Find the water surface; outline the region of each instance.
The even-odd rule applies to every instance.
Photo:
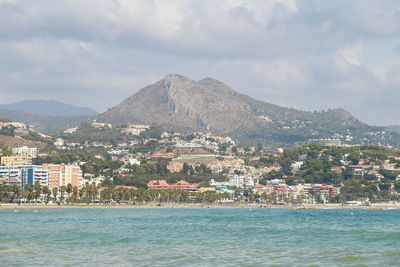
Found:
[[[62,210],[26,210],[0,210],[0,266],[21,265],[60,265],[99,266],[103,265],[124,266],[400,266],[400,210],[317,210],[257,209],[253,211],[245,209],[64,209]]]

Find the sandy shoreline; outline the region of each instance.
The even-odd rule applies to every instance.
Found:
[[[234,204],[175,204],[167,203],[159,205],[159,204],[152,203],[150,204],[140,204],[136,205],[122,204],[107,204],[89,205],[85,204],[65,205],[61,206],[54,204],[44,205],[46,204],[0,204],[0,210],[5,210],[36,209],[132,209],[165,209],[163,208],[172,209],[368,209],[377,210],[396,209],[400,209],[400,203],[383,203],[371,204],[371,206],[349,206],[338,204],[315,204],[293,205],[247,205],[238,203]]]

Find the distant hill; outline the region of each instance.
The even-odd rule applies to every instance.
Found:
[[[31,114],[23,111],[0,109],[0,118],[4,119],[8,119],[15,122],[22,122],[26,124],[34,127],[34,130],[45,133],[48,133],[55,130],[61,130],[71,124],[81,121],[87,120],[88,116],[71,116],[67,117],[65,116],[51,117],[47,116],[43,116]]]
[[[10,104],[6,104],[0,105],[0,109],[15,110],[26,112],[35,115],[54,117],[60,117],[83,116],[91,116],[99,113],[94,110],[87,107],[80,107],[67,104],[58,101],[50,100],[28,100]]]
[[[183,131],[210,131],[218,135],[230,136],[243,143],[254,145],[258,143],[274,146],[292,146],[298,143],[307,142],[311,139],[330,138],[334,136],[348,143],[364,144],[390,145],[400,147],[400,134],[388,132],[382,127],[370,126],[360,121],[345,110],[336,109],[320,112],[309,112],[286,108],[264,102],[236,92],[223,83],[211,78],[207,78],[197,82],[180,75],[172,74],[150,86],[144,88],[121,103],[104,113],[94,116],[98,121],[120,124],[129,122],[163,126],[167,129]]]

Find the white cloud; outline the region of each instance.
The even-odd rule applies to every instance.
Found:
[[[309,110],[334,107],[346,108],[365,121],[378,124],[400,124],[397,118],[385,116],[389,112],[399,113],[400,109],[393,101],[399,97],[400,75],[399,49],[400,41],[400,2],[395,0],[379,1],[349,0],[225,0],[215,1],[193,0],[130,0],[8,1],[0,0],[0,93],[3,102],[7,102],[31,98],[52,98],[81,105],[87,105],[103,110],[129,96],[142,87],[161,78],[166,74],[176,72],[198,79],[208,76],[217,78],[242,92],[270,102]]]

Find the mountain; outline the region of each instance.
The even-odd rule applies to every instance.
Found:
[[[15,122],[22,122],[28,125],[33,126],[34,130],[45,133],[51,132],[55,130],[60,130],[74,123],[81,121],[87,120],[88,116],[51,116],[53,117],[36,115],[22,111],[4,109],[0,109],[0,118],[9,119]]]
[[[15,110],[22,111],[36,115],[54,117],[60,116],[58,117],[83,116],[90,116],[98,114],[95,110],[85,107],[79,107],[57,101],[51,100],[27,100],[11,104],[6,104],[0,105],[0,109]]]
[[[319,112],[309,112],[286,108],[264,102],[236,92],[223,83],[211,78],[195,81],[177,74],[172,74],[159,81],[142,89],[118,105],[94,117],[99,121],[120,124],[129,122],[155,125],[159,125],[167,129],[183,131],[210,131],[215,134],[232,137],[245,144],[255,144],[260,143],[273,146],[292,146],[298,143],[307,142],[311,139],[330,138],[334,137],[350,143],[359,143],[400,146],[400,135],[390,132],[385,133],[383,128],[370,126],[358,120],[345,110],[337,109]]]

